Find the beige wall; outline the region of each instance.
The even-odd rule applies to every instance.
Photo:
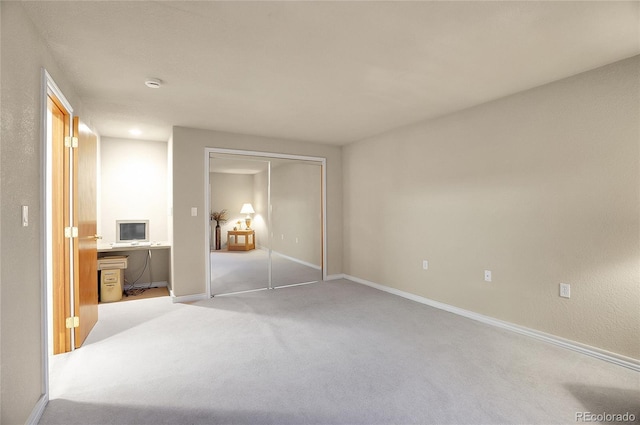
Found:
[[[271,178],[272,223],[273,243],[272,249],[278,253],[295,258],[309,264],[320,267],[322,258],[322,244],[321,231],[322,227],[321,188],[321,166],[307,163],[285,163],[272,167]]]
[[[149,241],[165,242],[169,240],[168,229],[167,142],[101,137],[100,152],[101,163],[100,172],[101,188],[100,192],[101,218],[98,230],[103,237],[102,243],[114,243],[116,238],[116,220],[129,220],[144,219],[149,220]]]
[[[3,199],[0,208],[0,223],[2,238],[0,287],[2,291],[0,321],[1,361],[0,376],[2,405],[0,422],[4,424],[25,423],[43,392],[42,352],[42,299],[43,271],[42,218],[44,214],[41,189],[44,155],[41,139],[41,67],[46,68],[82,119],[90,125],[89,116],[83,115],[81,106],[71,86],[48,53],[44,42],[24,13],[19,2],[4,2],[0,3],[1,25],[1,99],[2,109],[0,138],[2,142],[0,150],[1,167],[0,190]],[[20,205],[29,205],[30,226],[22,227],[20,221]]]
[[[347,274],[630,357],[640,359],[640,301],[639,98],[640,61],[637,57],[450,115],[409,126],[344,147],[345,270]],[[559,282],[571,283],[571,299],[559,298]],[[483,269],[493,270],[493,283],[484,282]],[[427,272],[421,269],[423,259],[430,260]]]
[[[273,236],[271,248],[277,252],[320,267],[322,258],[322,244],[321,231],[322,227],[321,190],[321,166],[313,163],[290,160],[277,159],[271,163],[271,197],[273,208],[271,223]],[[211,209],[216,212],[226,207],[228,211],[229,222],[221,226],[223,250],[227,242],[227,230],[232,230],[237,224],[237,220],[241,220],[243,229],[245,216],[239,212],[244,202],[251,202],[255,212],[251,226],[255,231],[257,247],[266,249],[270,246],[267,226],[268,214],[267,204],[268,192],[268,170],[251,175],[244,174],[210,173]],[[214,161],[225,161],[217,157]]]
[[[256,213],[253,216],[252,228],[255,230],[256,243],[256,247],[260,249],[268,249],[269,236],[268,231],[268,186],[269,180],[268,175],[268,171],[264,171],[253,175],[253,192],[254,196],[253,201],[253,207]]]
[[[321,157],[327,158],[327,234],[328,254],[327,265],[329,274],[338,274],[342,272],[342,168],[340,147],[267,138],[261,137],[179,127],[173,127],[173,249],[172,283],[175,295],[180,296],[206,293],[205,253],[204,249],[208,236],[202,214],[204,210],[204,160],[205,148],[224,148]],[[190,212],[191,207],[198,207],[199,217],[191,217]]]

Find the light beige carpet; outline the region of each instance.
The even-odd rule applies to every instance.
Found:
[[[214,295],[267,288],[269,283],[269,262],[268,251],[257,249],[249,251],[212,251],[210,255],[210,261],[212,285],[212,291]],[[273,287],[323,280],[321,269],[302,264],[274,252],[271,257],[272,261],[271,273]]]
[[[640,373],[521,335],[498,329],[345,280],[221,297],[188,304],[172,304],[168,297],[100,305],[100,320],[81,349],[55,358],[51,365],[51,400],[40,423],[44,424],[434,424],[573,424],[579,412],[633,413],[639,418]]]

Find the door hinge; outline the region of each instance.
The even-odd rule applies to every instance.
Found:
[[[66,238],[74,238],[78,237],[78,228],[76,227],[65,227],[64,232],[65,239]]]
[[[70,317],[66,318],[66,328],[69,329],[75,328],[79,327],[79,317],[75,316],[74,317]]]
[[[67,136],[65,138],[65,147],[77,148],[78,146],[78,139],[77,137]]]

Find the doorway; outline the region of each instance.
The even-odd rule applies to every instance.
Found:
[[[325,174],[326,162],[324,158],[219,149],[207,149],[206,154],[207,165],[206,206],[215,217],[220,218],[219,213],[226,212],[221,220],[210,220],[207,259],[208,292],[211,296],[305,284],[324,280],[326,275],[325,258]]]
[[[47,212],[46,216],[47,254],[47,299],[51,314],[49,330],[50,354],[60,354],[71,350],[73,346],[72,333],[66,326],[66,318],[73,316],[72,290],[73,272],[72,239],[65,237],[65,229],[73,219],[71,206],[70,157],[64,141],[71,136],[72,109],[62,94],[47,82],[46,105],[46,130],[47,168],[46,177],[47,183],[46,198]]]
[[[46,70],[43,70],[43,119],[44,169],[43,178],[45,214],[44,218],[45,274],[43,291],[47,301],[43,306],[43,324],[46,328],[46,355],[64,353],[79,348],[97,321],[97,280],[96,263],[97,259],[96,208],[96,155],[97,137],[73,113],[72,107]]]

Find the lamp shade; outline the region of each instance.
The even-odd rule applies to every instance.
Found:
[[[255,213],[255,212],[251,204],[249,203],[244,203],[240,212],[242,214],[251,214]]]

